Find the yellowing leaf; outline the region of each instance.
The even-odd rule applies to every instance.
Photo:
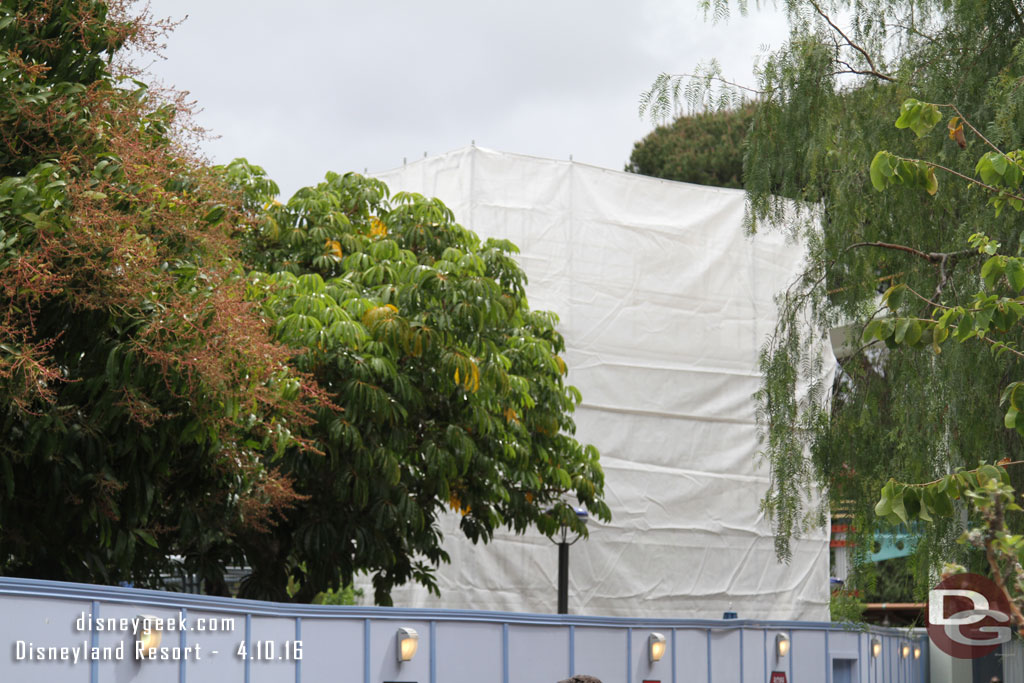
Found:
[[[458,496],[455,492],[451,492],[449,501],[449,505],[452,510],[460,512],[464,516],[471,511],[471,507],[463,504]]]
[[[931,195],[935,195],[938,188],[938,181],[933,168],[928,168],[925,174],[925,179],[926,191]]]
[[[961,150],[966,148],[966,142],[963,130],[963,125],[960,121],[959,117],[952,117],[948,123],[949,135],[950,139],[956,141]]]
[[[362,317],[362,322],[365,327],[372,328],[376,325],[395,318],[399,310],[394,305],[386,304],[386,305],[373,308],[367,311]]]
[[[327,240],[325,243],[325,248],[334,256],[339,259],[343,258],[343,253],[339,242],[334,240]]]
[[[454,373],[454,380],[457,386],[461,386],[464,390],[475,393],[479,388],[480,384],[479,377],[479,367],[470,359],[469,369],[461,374],[457,367]]]
[[[381,238],[386,237],[388,233],[388,229],[385,223],[383,223],[378,217],[371,217],[371,225],[370,236],[372,237]]]

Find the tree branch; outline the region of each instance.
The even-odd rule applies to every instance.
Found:
[[[905,289],[922,301],[937,309],[945,310],[949,310],[951,307],[940,304],[927,298],[912,288],[908,285]],[[926,322],[926,319],[920,319],[919,322]]]
[[[977,333],[976,338],[991,345],[1002,344],[1004,350],[1024,359],[1024,352],[1010,346],[1005,343]],[[912,289],[908,287],[908,290],[923,301],[939,309],[948,310],[951,308],[934,302],[924,297]],[[912,320],[924,324],[931,324],[937,322],[931,318],[905,317],[902,319]],[[951,325],[946,328],[951,331],[951,335],[959,329],[959,325]],[[965,313],[976,313],[981,309],[967,309]],[[1014,462],[1007,464],[1022,464],[1024,461]]]
[[[990,338],[991,337],[985,336],[983,337],[979,336],[978,338],[983,340],[991,345],[1000,344],[1004,344],[1003,348],[1007,351],[1023,359],[1024,359],[1024,353],[1005,344],[1005,342],[999,342]],[[955,329],[955,326],[952,328]]]
[[[997,147],[990,141],[977,129],[969,121],[954,104],[945,104],[936,106],[951,108],[965,125],[966,124],[974,133],[978,137],[984,141],[988,146],[1001,155],[1005,156],[1005,153]]]
[[[758,95],[762,95],[766,94],[766,91],[759,90],[733,82],[719,76],[713,75],[703,75],[705,76],[689,73],[681,73],[674,77],[679,78],[687,77],[686,78],[702,80],[712,80]]]
[[[913,488],[921,488],[940,483],[944,477],[924,483],[910,484],[904,484],[905,486]],[[1005,462],[1001,461],[996,463],[996,466],[1004,468],[1024,464],[1024,460],[1013,461]],[[969,470],[966,472],[975,472],[978,470]]]
[[[910,158],[898,157],[907,161],[918,163],[923,163],[937,169],[945,171],[966,181],[984,188],[996,194],[1024,201],[1024,195],[1013,194],[995,187],[983,182],[965,175],[948,167],[929,161]],[[993,149],[1002,154],[1000,150],[993,145]]]
[[[924,252],[904,245],[880,242],[859,242],[847,246],[844,251],[848,251],[855,248],[864,247],[874,247],[883,248],[907,252],[924,259],[931,263],[937,263],[944,264],[947,260],[958,258],[976,253],[974,249],[968,249],[955,252]]]
[[[925,33],[915,26],[895,22],[889,25],[905,30],[909,33],[917,34],[932,43],[936,41],[935,37],[926,33]]]
[[[1004,512],[1001,500],[996,497],[994,504],[995,508],[989,521],[989,528],[984,545],[986,557],[993,576],[993,581],[1006,598],[1009,603],[1014,624],[1018,627],[1024,625],[1024,616],[1016,602],[1011,596],[1005,584],[1004,578],[992,545],[998,533],[1004,531]]]
[[[852,70],[851,73],[874,76],[880,79],[891,82],[895,81],[895,79],[878,71],[868,52],[849,38],[831,19],[819,6],[814,0],[810,0],[810,4],[814,9],[829,25],[834,30],[845,40],[847,45],[862,54],[871,69],[866,71],[856,70]]]

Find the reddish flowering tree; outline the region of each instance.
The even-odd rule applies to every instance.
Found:
[[[218,592],[223,564],[235,560],[222,541],[244,530],[264,527],[273,513],[297,500],[289,479],[265,463],[294,440],[291,431],[306,420],[300,381],[286,367],[290,352],[270,337],[267,323],[246,299],[233,249],[240,200],[177,142],[182,108],[113,71],[111,56],[128,43],[148,41],[154,34],[117,4],[87,1],[25,0],[3,4],[0,13],[0,480],[0,568],[4,573],[87,581],[147,580],[168,569],[168,555],[179,555]]]

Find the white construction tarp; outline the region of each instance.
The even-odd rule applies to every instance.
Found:
[[[829,551],[827,530],[819,529],[795,541],[789,564],[776,561],[772,531],[759,506],[768,485],[767,464],[759,464],[754,392],[759,388],[758,353],[776,323],[775,295],[793,282],[803,263],[805,251],[775,233],[747,237],[743,228],[744,192],[671,182],[574,163],[508,154],[470,147],[378,175],[393,191],[411,191],[442,199],[462,224],[485,237],[507,238],[519,246],[531,308],[555,311],[567,344],[568,381],[580,389],[584,400],[576,413],[577,439],[600,449],[612,522],[590,522],[590,536],[571,547],[569,607],[574,614],[717,619],[730,609],[743,618],[828,620]],[[473,545],[461,535],[454,514],[444,522],[445,544],[452,561],[438,570],[440,599],[413,585],[394,591],[395,605],[537,612],[556,611],[557,547],[535,531],[520,536],[499,532],[489,545]],[[833,367],[830,348],[824,348],[826,369]]]

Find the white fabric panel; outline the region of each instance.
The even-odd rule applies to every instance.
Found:
[[[613,520],[607,524],[591,522],[591,537],[574,545],[570,553],[570,611],[581,614],[650,617],[718,618],[730,607],[743,618],[828,620],[829,539],[823,528],[795,541],[789,565],[776,562],[770,527],[758,508],[768,483],[766,470],[758,467],[754,393],[759,386],[758,352],[777,320],[773,296],[792,283],[804,258],[804,250],[771,233],[748,239],[742,228],[744,192],[665,181],[578,164],[507,154],[471,147],[404,166],[380,176],[395,191],[405,190],[441,198],[454,212],[457,220],[484,237],[508,238],[519,246],[532,308],[556,311],[568,348],[569,382],[579,387],[584,399],[576,415],[578,440],[599,447]],[[499,532],[491,544],[474,546],[459,533],[457,515],[444,520],[446,545],[453,562],[439,570],[440,600],[414,585],[395,590],[395,605],[547,612],[556,611],[557,548],[534,531],[521,537]],[[823,346],[826,369],[834,366],[830,348]]]

